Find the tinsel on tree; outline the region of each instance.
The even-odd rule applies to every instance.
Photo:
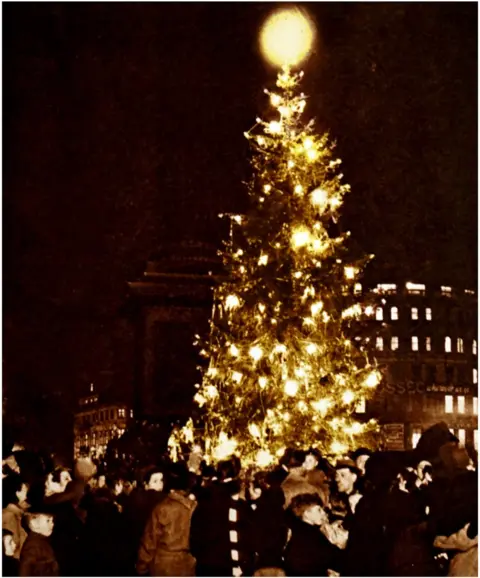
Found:
[[[353,339],[352,325],[364,316],[373,314],[373,308],[360,303],[354,289],[367,260],[349,262],[346,243],[349,233],[340,234],[336,225],[345,194],[351,190],[338,170],[341,161],[335,157],[327,134],[315,135],[313,121],[302,120],[307,98],[298,88],[303,75],[284,67],[277,77],[277,91],[266,91],[273,109],[269,120],[258,119],[253,129],[245,134],[252,147],[252,176],[247,188],[251,200],[249,214],[231,216],[232,234],[222,253],[226,277],[215,289],[213,313],[207,342],[198,344],[207,363],[194,400],[199,406],[197,419],[189,421],[183,429],[172,434],[169,443],[171,453],[176,457],[183,443],[203,451],[206,457],[215,460],[236,452],[248,463],[267,466],[275,462],[287,448],[317,447],[326,454],[341,454],[358,445],[371,445],[378,425],[372,420],[365,423],[357,411],[374,392],[381,379],[381,374],[360,341]]]

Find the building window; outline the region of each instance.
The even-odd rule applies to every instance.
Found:
[[[459,445],[463,447],[465,446],[466,438],[466,434],[465,429],[459,429],[458,432]]]
[[[473,340],[472,345],[472,351],[473,355],[477,355],[477,344],[476,340]]]
[[[445,413],[453,413],[453,396],[451,395],[445,395]]]
[[[391,294],[395,294],[396,292],[396,284],[378,284],[376,290],[377,293]]]
[[[118,411],[118,416],[121,417],[125,417],[125,410],[122,408],[121,407]]]
[[[431,337],[426,337],[425,342],[425,347],[426,351],[431,351]]]
[[[449,337],[445,337],[445,352],[450,353],[451,351],[451,338]]]
[[[376,349],[382,351],[383,351],[383,338],[381,337],[377,337],[376,340]]]
[[[391,307],[391,320],[398,320],[398,307],[394,306],[395,307]]]
[[[358,295],[359,294],[362,292],[362,287],[361,283],[355,283],[354,286],[354,294]]]
[[[420,284],[409,282],[407,282],[406,285],[407,292],[410,294],[415,294],[422,295],[426,292],[425,291],[426,288],[424,284]]]
[[[463,396],[457,396],[457,407],[458,413],[463,414],[465,413],[465,397]]]
[[[422,435],[422,433],[421,429],[417,428],[414,428],[412,432],[411,443],[412,441],[412,448],[415,449]]]
[[[464,351],[463,343],[463,339],[461,338],[457,338],[457,352],[459,353],[463,353]]]
[[[473,413],[474,415],[478,415],[478,397],[474,396],[473,399]]]
[[[452,288],[447,286],[441,286],[441,292],[442,296],[446,296],[451,297],[452,292]]]
[[[425,316],[426,320],[432,320],[432,309],[430,308],[426,308],[425,312]]]
[[[419,349],[419,340],[417,336],[412,336],[411,341],[412,352],[413,351],[418,351]]]
[[[474,447],[477,452],[478,450],[478,431],[476,428],[473,432],[474,438]]]
[[[383,309],[381,307],[377,307],[376,310],[376,320],[383,320]]]
[[[133,418],[133,409],[131,409],[130,412],[130,418]]]
[[[418,308],[411,308],[411,319],[414,320],[418,320]]]
[[[473,371],[473,383],[476,384],[477,384],[478,380],[478,372],[476,368],[474,368]]]
[[[399,346],[399,338],[397,337],[392,337],[391,340],[391,350],[394,351],[398,350]]]
[[[363,398],[361,399],[360,399],[355,408],[355,412],[358,413],[365,413],[366,411],[366,402],[364,398]]]

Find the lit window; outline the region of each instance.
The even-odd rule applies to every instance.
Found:
[[[365,413],[366,411],[366,402],[364,398],[361,398],[355,408],[355,412],[358,413]]]
[[[391,350],[394,351],[398,350],[399,346],[399,338],[397,337],[392,337],[391,340]]]
[[[426,288],[424,284],[418,284],[410,282],[406,282],[406,288],[409,294],[424,294]]]
[[[465,413],[465,397],[463,396],[457,396],[457,405],[458,413],[462,413],[461,414]]]
[[[413,450],[417,445],[422,435],[422,433],[421,429],[415,428],[414,428],[412,432],[412,439],[411,437],[412,445]]]
[[[411,339],[411,343],[412,351],[418,351],[419,349],[419,340],[417,336],[413,336]]]
[[[449,337],[445,337],[445,352],[451,352],[451,338]]]
[[[473,413],[474,415],[478,415],[478,397],[474,396],[473,399]]]
[[[472,345],[472,351],[473,355],[477,355],[477,344],[476,340],[473,340]]]
[[[463,343],[463,339],[461,338],[457,338],[457,351],[458,353],[462,353],[464,352]]]
[[[395,294],[396,292],[396,284],[378,284],[377,287],[376,292],[380,293],[384,293]]]
[[[376,310],[376,320],[383,320],[383,309],[381,307],[377,307]]]
[[[426,351],[431,351],[431,337],[426,337],[425,342],[425,347]]]
[[[459,445],[461,446],[465,446],[466,436],[466,434],[465,429],[459,429],[458,432]]]
[[[133,418],[133,409],[131,409],[130,412],[130,418]]]
[[[473,371],[473,383],[476,384],[477,384],[478,380],[478,372],[476,368],[474,368]]]
[[[360,294],[362,290],[362,286],[361,283],[355,283],[354,286],[354,293],[356,294]]]
[[[121,407],[118,411],[119,418],[120,417],[125,417],[125,410],[122,408]]]
[[[398,320],[398,308],[394,306],[394,307],[391,308],[391,320]]]
[[[445,413],[453,413],[453,396],[451,395],[446,395],[445,398]]]
[[[376,349],[382,351],[383,351],[383,338],[381,337],[377,337],[376,340]]]
[[[452,292],[452,288],[447,286],[441,286],[441,293],[443,296],[447,296],[450,297]]]
[[[465,288],[465,293],[467,294],[474,295],[475,293],[475,291],[474,290],[466,289]]]
[[[432,320],[432,309],[430,308],[426,308],[425,312],[425,316],[426,320]]]
[[[474,438],[474,447],[477,452],[478,450],[478,431],[476,428],[473,432]]]
[[[418,320],[418,308],[412,308],[411,311],[411,319],[414,320]]]
[[[455,435],[455,430],[453,428],[449,428],[449,432],[453,435]]]

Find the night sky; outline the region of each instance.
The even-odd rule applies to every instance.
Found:
[[[114,368],[120,331],[117,320],[126,296],[126,283],[142,274],[146,260],[167,243],[189,240],[220,244],[219,211],[243,211],[246,194],[241,182],[250,174],[244,133],[268,104],[262,90],[275,84],[275,72],[264,63],[257,48],[258,29],[275,4],[255,3],[61,3],[3,3],[3,216],[4,384],[20,395],[26,408],[61,392],[65,409],[85,384]],[[377,254],[376,267],[387,281],[398,276],[444,284],[477,287],[477,4],[457,3],[322,3],[306,5],[318,25],[319,41],[305,68],[305,90],[310,96],[306,113],[317,118],[317,127],[330,130],[352,191],[344,206],[343,226],[351,230],[354,242],[366,252]]]

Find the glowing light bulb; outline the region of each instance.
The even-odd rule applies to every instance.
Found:
[[[264,254],[262,254],[259,259],[258,261],[258,265],[267,265],[268,261],[268,255]]]
[[[260,136],[258,136],[257,139],[257,143],[261,146],[265,145],[265,141],[264,137]]]
[[[313,140],[309,137],[307,138],[306,138],[303,144],[305,150],[309,150],[312,149],[314,144]]]
[[[285,345],[283,344],[278,344],[275,348],[275,352],[278,353],[286,353],[287,349]]]
[[[313,25],[308,17],[306,12],[297,8],[287,8],[275,12],[269,16],[261,30],[260,39],[260,46],[265,57],[273,66],[296,65],[303,61],[309,53],[313,44],[315,33]]]
[[[288,168],[293,168],[295,164],[292,160],[289,160],[287,164]]]
[[[235,357],[237,357],[239,354],[239,349],[233,344],[232,344],[229,349],[230,354]]]
[[[376,387],[380,382],[381,376],[379,372],[377,371],[372,371],[367,377],[364,382],[365,386],[372,388]]]
[[[322,310],[323,306],[323,302],[319,301],[311,305],[311,313],[314,317],[316,315]]]
[[[214,399],[219,395],[218,389],[214,386],[213,385],[209,385],[205,387],[205,393],[209,398]]]
[[[262,376],[258,379],[258,381],[260,386],[263,390],[265,388],[268,382],[266,377]]]
[[[302,277],[303,273],[300,271],[298,271],[294,273],[294,277],[297,279],[300,279]]]
[[[287,395],[291,396],[295,396],[297,393],[299,388],[298,383],[294,380],[288,380],[285,384],[284,390]]]
[[[262,303],[261,302],[258,306],[258,310],[259,309],[261,313],[264,313],[266,308],[264,304]]]
[[[233,215],[233,219],[237,224],[241,224],[242,222],[242,216],[240,215],[235,215],[234,217]]]
[[[277,94],[271,94],[270,97],[271,104],[275,107],[277,107],[281,104],[282,100],[280,96]]]
[[[271,185],[268,184],[264,186],[264,189],[265,193],[269,193],[271,190]]]
[[[223,432],[221,432],[218,442],[212,453],[213,457],[217,460],[222,460],[227,458],[231,456],[235,451],[237,447],[238,443],[235,439],[229,439],[227,435]]]
[[[251,435],[256,438],[260,438],[261,437],[261,433],[259,428],[256,424],[252,423],[253,424],[249,424],[248,429]]]
[[[303,189],[302,185],[298,184],[297,184],[294,189],[294,192],[297,194],[302,194],[303,190]]]
[[[342,399],[343,403],[348,404],[352,403],[355,397],[354,393],[352,391],[348,390],[342,395]]]
[[[235,295],[229,295],[226,297],[225,304],[225,308],[228,310],[233,309],[239,306],[240,302],[239,298]]]
[[[201,407],[205,404],[207,400],[206,399],[203,395],[198,392],[197,392],[194,397],[194,401]]]
[[[348,266],[344,268],[344,273],[346,278],[349,279],[354,279],[357,273],[357,269],[356,268],[351,266]]]
[[[317,346],[313,343],[309,343],[306,347],[306,350],[308,354],[313,355],[317,350]]]
[[[311,194],[311,201],[313,205],[318,206],[322,206],[326,204],[328,199],[328,192],[321,188],[316,188]]]
[[[292,243],[294,248],[299,248],[303,247],[309,243],[311,238],[310,233],[307,229],[302,228],[298,228],[292,235]]]
[[[275,462],[275,458],[271,453],[266,450],[259,450],[256,455],[255,460],[256,465],[261,468],[265,468],[271,465]]]
[[[242,380],[243,374],[239,372],[235,371],[234,373],[233,371],[232,378],[234,382],[238,383]]]
[[[258,346],[252,346],[249,351],[249,355],[256,361],[260,360],[262,358],[263,354],[263,350]]]
[[[331,444],[330,448],[330,452],[337,455],[346,453],[348,450],[348,446],[340,442],[336,441],[335,441]]]
[[[267,126],[267,130],[272,134],[279,134],[282,132],[283,128],[281,122],[277,121],[271,121]]]
[[[373,315],[374,311],[374,308],[371,306],[367,306],[365,309],[365,314],[368,316]]]
[[[327,412],[331,404],[330,400],[325,398],[324,398],[315,402],[311,402],[311,405],[313,409],[323,415]]]
[[[318,157],[318,153],[316,150],[312,149],[311,149],[307,151],[307,156],[308,160],[313,161],[315,161]]]
[[[218,369],[214,367],[209,367],[207,371],[207,375],[212,376],[210,377],[215,377],[218,373]]]

